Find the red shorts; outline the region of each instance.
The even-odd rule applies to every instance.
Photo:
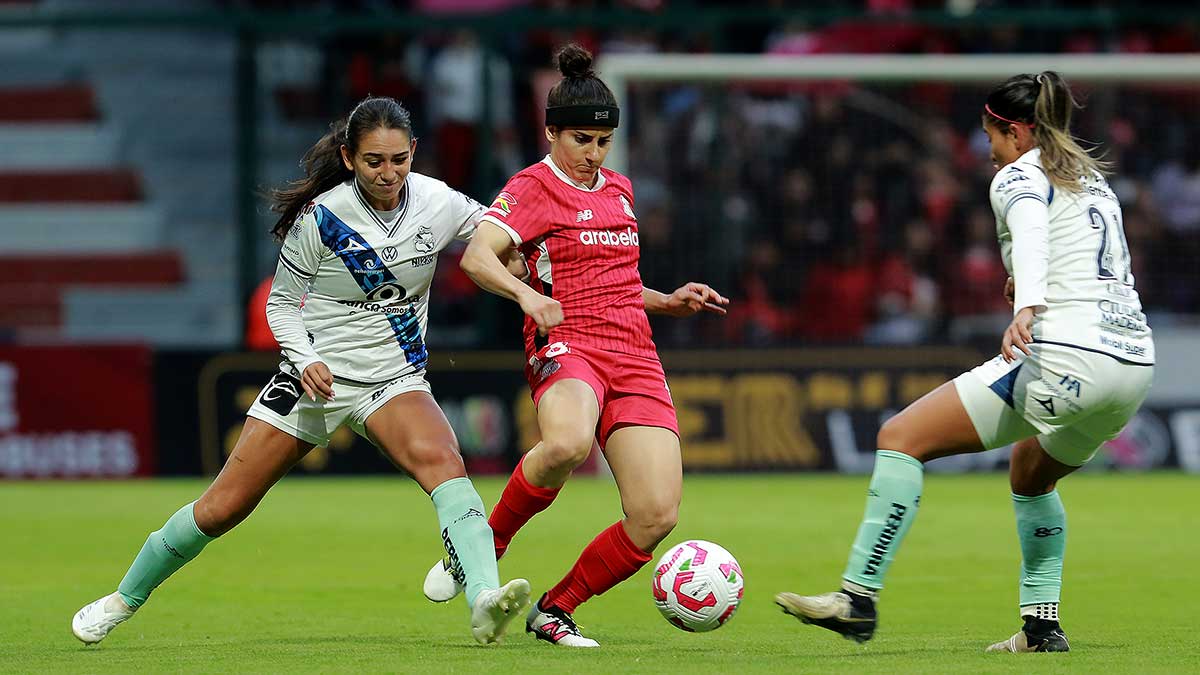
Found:
[[[666,428],[679,436],[676,414],[661,364],[658,360],[621,354],[565,342],[555,342],[539,350],[526,364],[525,371],[535,405],[550,386],[564,379],[580,379],[591,386],[599,402],[600,416],[596,437],[602,448],[611,433],[619,426],[649,426]]]

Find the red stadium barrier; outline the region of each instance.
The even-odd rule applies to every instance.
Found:
[[[152,351],[144,346],[91,346],[83,347],[0,347],[0,478],[104,478],[152,475],[156,468],[156,451],[153,434]]]

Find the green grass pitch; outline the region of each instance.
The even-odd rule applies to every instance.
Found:
[[[1083,475],[1066,479],[1061,487],[1070,524],[1062,621],[1075,651],[1058,655],[985,655],[982,648],[1016,630],[1017,546],[1005,476],[929,476],[919,518],[894,565],[880,608],[882,624],[873,641],[860,646],[781,614],[771,600],[776,591],[822,592],[834,589],[862,508],[867,478],[805,475],[688,477],[679,526],[667,543],[693,538],[712,539],[734,552],[746,573],[746,599],[732,623],[712,634],[681,633],[661,619],[651,601],[649,565],[630,581],[581,607],[576,618],[603,646],[594,652],[557,649],[530,639],[519,624],[500,647],[480,648],[470,639],[465,604],[430,605],[419,592],[423,574],[440,553],[433,508],[413,482],[403,479],[285,479],[250,518],[163,585],[138,615],[97,646],[84,648],[69,633],[69,617],[83,604],[113,589],[148,533],[205,487],[203,480],[0,484],[0,672],[144,673],[175,672],[679,673],[683,672],[902,673],[1200,673],[1196,569],[1200,549],[1195,532],[1198,478],[1179,474]],[[560,577],[594,534],[621,516],[615,489],[608,480],[579,478],[519,535],[501,567],[502,577],[526,576],[539,594]],[[476,481],[486,503],[495,502],[503,482],[490,479]]]

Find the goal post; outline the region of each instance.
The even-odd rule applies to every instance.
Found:
[[[628,100],[629,86],[634,83],[689,83],[786,81],[801,82],[844,80],[868,83],[909,83],[923,81],[980,84],[996,82],[1018,73],[1055,70],[1070,80],[1094,83],[1162,84],[1167,83],[1200,83],[1200,55],[1058,54],[1014,55],[830,55],[805,56],[756,54],[752,55],[618,54],[601,57],[597,69],[622,104]],[[626,153],[618,140],[606,163],[616,171],[628,170]]]

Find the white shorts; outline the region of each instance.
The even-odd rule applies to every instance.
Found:
[[[304,392],[299,379],[289,373],[281,371],[273,376],[248,410],[247,415],[265,422],[301,440],[320,446],[326,445],[334,432],[341,425],[346,424],[356,433],[368,440],[365,425],[369,416],[394,397],[414,391],[432,392],[422,372],[406,375],[381,384],[364,385],[335,380],[333,387],[335,395],[334,401],[327,401],[320,397],[314,402]]]
[[[1020,358],[1008,364],[999,356],[957,377],[954,381],[960,398],[985,448],[991,449],[1036,436],[1044,450],[1057,461],[1070,466],[1081,466],[1089,461],[1102,444],[1117,436],[1145,399],[1153,377],[1153,366],[1130,364],[1100,353],[1059,345],[1036,343],[1030,346],[1032,357],[1017,352]]]

